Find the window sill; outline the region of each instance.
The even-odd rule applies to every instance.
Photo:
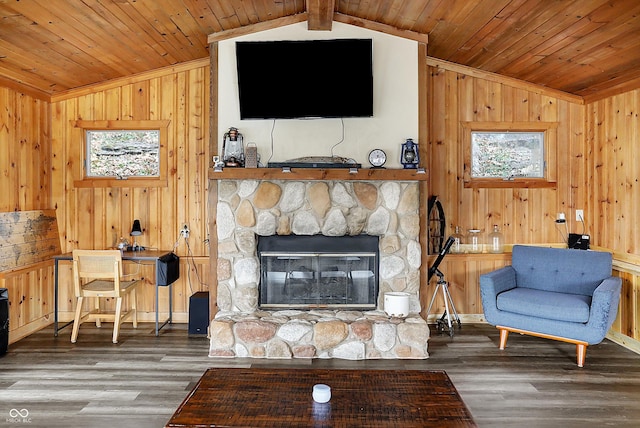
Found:
[[[516,179],[512,180],[494,179],[475,179],[470,181],[464,181],[464,187],[467,188],[557,188],[557,182],[544,179]]]
[[[79,188],[117,188],[164,187],[168,187],[168,182],[166,179],[158,178],[129,178],[125,179],[103,178],[92,178],[94,179],[74,180],[74,187]]]

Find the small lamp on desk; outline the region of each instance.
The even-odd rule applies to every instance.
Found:
[[[134,242],[132,247],[132,251],[140,251],[144,250],[144,247],[139,246],[137,242],[137,236],[138,236],[142,235],[142,231],[140,222],[137,218],[133,223],[132,229],[130,233],[131,236],[134,236]]]

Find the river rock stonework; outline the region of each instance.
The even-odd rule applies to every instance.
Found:
[[[422,359],[428,357],[427,342],[429,335],[429,326],[418,314],[411,314],[406,319],[390,318],[382,311],[304,311],[288,310],[286,311],[256,311],[250,314],[219,312],[211,324],[210,357],[255,357],[279,359],[286,358],[339,358],[352,360],[371,359]]]
[[[421,259],[418,186],[416,182],[374,182],[222,180],[218,182],[217,226],[218,244],[218,286],[216,298],[219,310],[211,324],[210,357],[375,359],[380,358],[427,358],[428,325],[420,316],[419,282]],[[258,292],[260,268],[257,252],[258,236],[284,235],[315,235],[338,236],[364,234],[379,236],[380,268],[379,293],[376,311],[263,311],[258,308]],[[384,292],[403,291],[410,295],[410,315],[404,319],[388,317],[384,312]]]

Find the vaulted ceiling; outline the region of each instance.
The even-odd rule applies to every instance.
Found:
[[[640,0],[297,0],[0,0],[0,85],[14,86],[50,96],[91,84],[208,57],[208,36],[241,30],[248,31],[290,18],[307,21],[310,29],[329,30],[332,21],[353,19],[428,37],[428,56],[435,58],[519,79],[590,99],[595,99],[640,87]]]

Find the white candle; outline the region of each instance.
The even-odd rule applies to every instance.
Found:
[[[329,401],[331,397],[331,389],[328,385],[324,384],[317,384],[313,386],[313,391],[312,396],[314,401],[318,403],[325,403]]]

